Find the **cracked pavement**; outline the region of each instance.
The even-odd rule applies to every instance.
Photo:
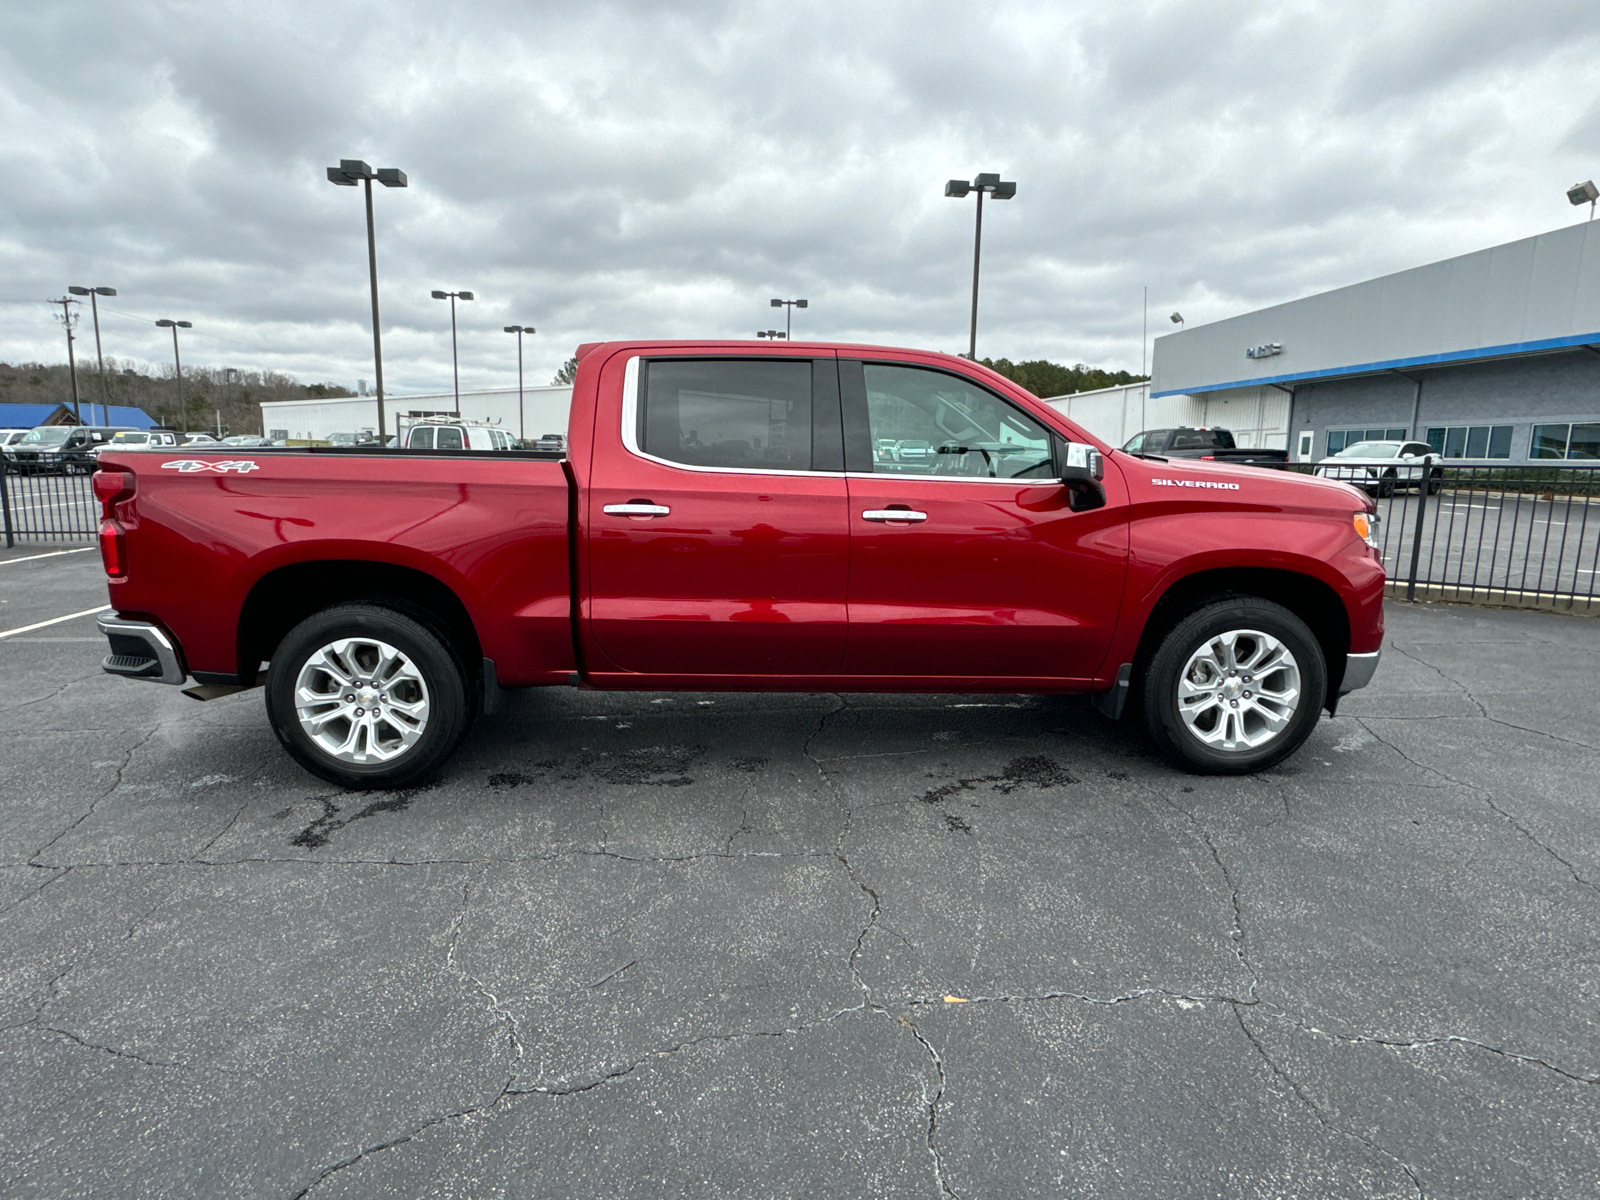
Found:
[[[0,1172],[6,1196],[909,1196],[1592,1196],[1600,1179],[1600,725],[1600,622],[1541,613],[1391,603],[1383,668],[1281,768],[1246,780],[1185,776],[1074,698],[518,693],[474,730],[440,778],[396,794],[345,794],[303,773],[279,750],[256,691],[200,705],[168,689],[104,677],[91,617],[1,641],[0,906]],[[93,554],[0,565],[0,628],[90,608],[104,596]]]

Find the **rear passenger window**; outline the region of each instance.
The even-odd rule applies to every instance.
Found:
[[[462,431],[455,427],[438,427],[436,431],[436,438],[435,449],[463,449]]]
[[[812,467],[812,367],[809,360],[785,361],[708,360],[704,361],[658,361],[646,363],[636,431],[639,447],[647,454],[681,464],[706,467],[807,470]]]
[[[409,437],[409,448],[433,449],[433,427],[416,427],[411,430]]]

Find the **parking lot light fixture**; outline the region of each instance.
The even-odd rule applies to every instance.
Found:
[[[784,307],[786,314],[786,328],[785,332],[786,338],[792,338],[792,312],[794,308],[808,309],[808,299],[785,299],[775,298],[771,300],[771,307]]]
[[[181,359],[179,349],[178,328],[192,329],[192,323],[186,320],[163,319],[155,321],[156,327],[171,328],[174,348],[175,378],[180,412],[183,417],[185,430],[187,433],[187,407],[182,394],[181,369]]]
[[[536,334],[536,328],[529,326],[512,325],[504,327],[504,331],[508,333],[516,333],[517,339],[519,392],[519,440],[525,440],[525,425],[523,395],[523,350],[522,339],[524,334],[531,335]]]
[[[377,430],[379,446],[386,445],[384,396],[374,222],[371,185],[374,179],[386,187],[408,187],[408,178],[404,172],[396,168],[385,168],[375,171],[362,160],[341,160],[339,166],[327,168],[327,179],[338,186],[355,186],[358,181],[364,185],[366,216],[375,365],[375,379],[378,415]]]
[[[760,338],[779,340],[787,340],[787,335],[785,331],[767,330],[765,331],[757,331],[755,337]]]
[[[431,293],[432,298],[440,300],[449,299],[451,308],[452,355],[455,405],[454,416],[460,418],[458,355],[457,350],[456,300],[470,301],[474,300],[474,293],[470,291],[446,291],[434,289]]]
[[[1590,206],[1589,221],[1594,219],[1596,201],[1600,199],[1600,190],[1592,179],[1575,185],[1566,192],[1569,202],[1574,206],[1579,206],[1587,202]]]
[[[75,295],[86,295],[90,297],[97,352],[97,362],[102,394],[103,425],[110,426],[109,407],[109,389],[105,374],[97,305],[98,295],[114,296],[118,294],[116,288],[104,287],[96,287],[68,286],[68,293]]]
[[[997,200],[1008,200],[1015,197],[1017,184],[1013,181],[1002,181],[997,173],[980,173],[971,180],[948,180],[944,193],[947,198],[963,198],[971,193],[977,193],[972,296],[968,359],[976,360],[976,332],[978,305],[983,200],[986,194]]]

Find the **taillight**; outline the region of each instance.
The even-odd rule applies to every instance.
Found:
[[[133,475],[124,472],[101,469],[96,471],[92,478],[93,489],[109,516],[109,505],[133,496],[135,487],[135,479]]]
[[[103,469],[96,471],[92,478],[93,491],[102,503],[102,519],[99,532],[99,542],[103,563],[108,576],[116,579],[125,578],[128,571],[125,531],[115,514],[115,506],[132,498],[135,492],[136,477],[130,473]]]
[[[106,518],[100,524],[99,543],[105,570],[108,576],[114,578],[123,578],[127,574],[124,530],[114,519]]]
[[[1215,456],[1209,455],[1201,455],[1201,461],[1216,461]]]

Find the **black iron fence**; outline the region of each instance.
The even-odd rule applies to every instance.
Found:
[[[1434,467],[1429,480],[1395,480],[1390,494],[1378,496],[1378,533],[1394,594],[1401,597],[1600,611],[1600,464],[1541,467]],[[3,510],[5,543],[91,541],[98,532],[99,508],[88,473],[18,473],[16,465],[0,463],[0,506]],[[1310,464],[1289,468],[1309,473]]]
[[[39,471],[19,472],[17,464],[0,454],[0,515],[3,519],[5,546],[9,548],[20,542],[59,542],[91,540],[97,536],[100,510],[92,489],[92,475],[86,472]]]
[[[1599,464],[1542,467],[1472,466],[1433,468],[1425,489],[1421,479],[1384,481],[1377,501],[1380,520],[1378,529],[1393,593],[1408,600],[1430,599],[1590,611],[1600,609],[1600,471]]]

